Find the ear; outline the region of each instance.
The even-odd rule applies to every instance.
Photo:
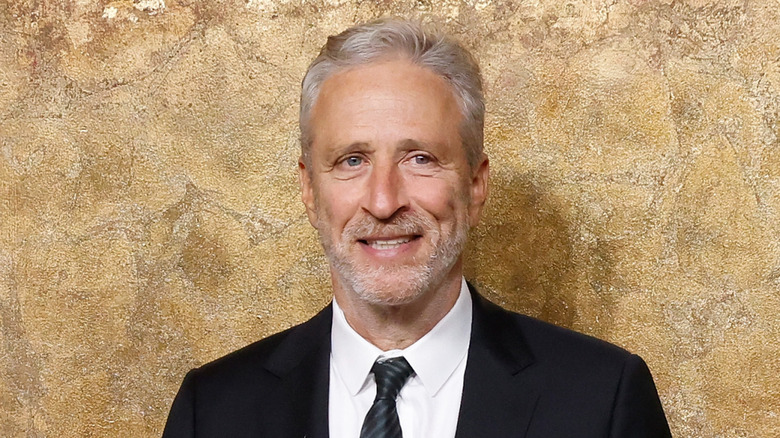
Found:
[[[298,161],[298,169],[299,183],[301,190],[302,201],[303,201],[310,224],[316,228],[317,226],[317,218],[315,198],[311,178],[311,170],[306,167],[303,157],[300,157]]]
[[[471,227],[477,226],[480,220],[483,207],[487,199],[488,194],[489,176],[489,160],[486,154],[483,153],[479,163],[471,173],[470,189],[471,199],[469,207],[469,222]]]

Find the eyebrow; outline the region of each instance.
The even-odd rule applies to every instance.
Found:
[[[333,157],[338,157],[348,153],[360,150],[372,149],[371,148],[368,142],[354,142],[342,146],[338,146],[332,149],[327,155]]]
[[[375,148],[372,147],[369,142],[362,141],[359,141],[333,148],[327,155],[329,160],[357,151],[370,152],[374,151]],[[408,138],[397,142],[396,145],[400,150],[406,151],[418,149],[429,151],[433,150],[437,144]]]
[[[416,149],[427,145],[423,142],[422,142],[412,139],[405,139],[398,142],[398,146],[399,146],[404,149]]]
[[[417,140],[413,139],[405,139],[398,142],[398,144],[402,149],[406,150],[417,149],[430,150],[436,145],[431,143]]]

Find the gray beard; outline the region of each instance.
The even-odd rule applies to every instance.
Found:
[[[411,302],[439,286],[458,260],[465,246],[469,228],[468,221],[465,215],[459,218],[451,235],[443,237],[432,221],[426,217],[414,214],[406,214],[389,224],[382,224],[369,217],[347,226],[343,232],[341,244],[334,244],[327,233],[319,232],[320,240],[333,271],[333,275],[337,275],[343,286],[349,289],[358,297],[368,303],[378,305],[399,305]],[[399,234],[419,234],[430,240],[436,250],[425,260],[415,260],[416,264],[396,266],[362,266],[357,264],[349,256],[349,245],[353,245],[356,238],[373,234],[381,234],[381,231]]]

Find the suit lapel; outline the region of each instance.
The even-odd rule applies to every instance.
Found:
[[[309,321],[295,328],[280,344],[264,364],[266,369],[280,378],[280,382],[287,399],[277,401],[290,405],[290,419],[285,423],[284,429],[270,433],[269,436],[297,438],[328,438],[329,365],[332,306],[329,305]]]
[[[491,436],[524,437],[539,397],[533,383],[524,378],[523,370],[533,363],[533,357],[510,313],[484,299],[471,288],[473,307],[472,332],[464,380],[464,387],[456,434],[456,438],[482,436],[489,430]],[[330,342],[332,306],[328,306],[315,317],[294,329],[263,364],[266,369],[280,378],[280,382],[288,399],[278,401],[291,407],[290,419],[282,429],[271,433],[274,437],[317,438],[328,438],[328,413]]]
[[[524,378],[523,371],[535,361],[521,333],[510,313],[482,298],[471,287],[473,306],[472,332],[464,380],[464,387],[457,429],[456,438],[483,436],[489,430],[491,436],[524,437],[538,400],[539,394],[534,388],[533,383]]]

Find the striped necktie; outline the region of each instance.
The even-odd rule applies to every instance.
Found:
[[[375,377],[377,389],[376,397],[365,418],[359,438],[402,438],[402,433],[396,407],[396,399],[401,389],[414,371],[404,357],[398,357],[375,362],[372,368]]]

